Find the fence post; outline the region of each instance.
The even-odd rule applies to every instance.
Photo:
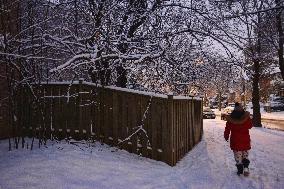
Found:
[[[173,148],[173,143],[175,138],[174,134],[175,136],[173,125],[173,95],[171,92],[169,95],[168,93],[167,116],[168,121],[167,119],[168,138],[168,146],[167,163],[172,166],[174,166],[176,162],[175,163],[174,156],[175,158],[176,149]]]

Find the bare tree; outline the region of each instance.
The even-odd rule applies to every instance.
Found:
[[[264,44],[262,43],[263,35],[262,29],[264,17],[269,9],[270,8],[265,0],[259,1],[253,1],[237,1],[229,3],[227,7],[224,8],[228,10],[228,15],[222,15],[220,17],[232,23],[230,23],[232,31],[236,31],[232,34],[234,35],[230,34],[230,29],[225,32],[230,35],[226,36],[236,44],[235,46],[243,50],[246,57],[246,64],[252,63],[252,77],[253,85],[252,83],[253,90],[252,94],[253,112],[253,122],[255,127],[261,127],[261,123],[260,104],[259,105],[260,98],[259,89],[259,85],[261,70],[261,64],[264,60]],[[242,35],[241,32],[245,32],[245,36]],[[218,1],[217,6],[221,3]],[[222,9],[225,7],[221,7]]]

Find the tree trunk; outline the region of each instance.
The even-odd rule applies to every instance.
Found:
[[[279,66],[281,73],[282,79],[284,79],[284,66],[283,51],[284,37],[282,25],[282,17],[281,19],[282,10],[279,10],[279,11],[276,16],[276,20],[278,35],[278,54],[279,62]],[[275,0],[276,6],[279,6],[280,2],[280,0]]]
[[[221,92],[218,93],[219,97],[218,106],[219,111],[221,111],[222,102],[221,95],[222,97]]]
[[[256,53],[254,53],[253,64],[253,72],[254,70],[253,77],[253,89],[252,96],[253,114],[253,125],[256,127],[262,127],[261,121],[260,104],[259,105],[260,97],[260,91],[259,87],[260,73],[260,66],[261,48],[261,28],[259,28],[259,24],[261,23],[261,17],[259,12],[258,14],[258,18],[257,23],[258,21],[257,34]]]
[[[127,84],[127,72],[124,68],[122,64],[120,65],[116,68],[117,73],[117,77],[116,86],[124,88],[126,88]]]
[[[116,86],[119,87],[126,88],[127,84],[127,72],[125,68],[122,66],[125,64],[125,60],[123,59],[122,59],[119,64],[116,68],[117,76],[116,82]],[[123,43],[119,45],[119,48],[120,50],[123,54],[127,52],[128,46],[127,44]]]
[[[109,64],[108,60],[101,60],[100,63],[100,69],[99,74],[100,80],[102,85],[105,86],[109,85],[110,77],[111,73],[109,68]]]
[[[259,101],[260,101],[259,90],[259,67],[260,69],[259,59],[256,59],[252,62],[254,63],[254,67],[253,84],[252,100],[253,110],[253,125],[256,127],[262,127],[261,120],[260,106]]]
[[[123,23],[126,22],[133,12],[132,13],[131,9],[138,11],[137,10],[141,11],[140,15],[144,15],[137,19],[135,19],[132,24],[129,28],[128,30],[124,31],[126,34],[128,39],[129,39],[133,38],[135,33],[143,24],[146,20],[146,16],[144,14],[147,12],[147,1],[145,0],[141,0],[139,1],[129,1],[129,11],[127,11],[123,18]],[[117,73],[117,77],[116,86],[126,88],[127,84],[127,71],[123,66],[126,60],[122,60],[120,64],[116,69]],[[122,43],[118,47],[123,54],[127,52],[128,48],[128,44],[126,43]],[[155,1],[152,10],[153,12],[157,7],[157,6],[161,4],[162,3],[159,0]],[[123,29],[125,29],[125,25],[122,25],[119,33],[123,33]]]

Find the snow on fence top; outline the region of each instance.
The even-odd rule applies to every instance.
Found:
[[[175,96],[174,97],[171,92],[169,95],[162,94],[151,92],[141,91],[132,89],[124,88],[113,86],[105,86],[105,88],[114,90],[138,94],[147,96],[151,96],[161,98],[168,98],[168,96],[173,96],[173,97],[173,99],[178,100],[192,100],[190,99],[198,100],[202,100],[202,98],[201,97],[183,96]],[[80,83],[80,79],[79,81],[74,81],[54,82],[43,82],[39,84],[46,85],[44,84],[59,85],[69,85],[78,84]],[[102,87],[100,84],[92,83],[93,82],[88,82],[81,80],[82,82],[82,84],[89,85],[89,86]]]

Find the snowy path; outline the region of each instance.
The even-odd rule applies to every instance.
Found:
[[[35,149],[32,151],[23,149],[7,152],[7,141],[0,141],[0,189],[34,189],[111,189],[123,189],[127,188],[132,189],[152,189],[156,188],[171,189],[231,189],[235,188],[258,189],[284,189],[284,132],[264,129],[260,128],[253,128],[251,132],[252,144],[253,148],[250,152],[251,166],[251,176],[247,178],[237,177],[233,157],[228,143],[223,140],[223,133],[225,122],[220,120],[204,120],[204,138],[195,148],[174,167],[171,167],[163,163],[141,157],[122,151],[115,151],[115,149],[97,144],[91,148],[81,145],[84,151],[73,145],[61,144],[57,144],[51,145],[47,148]]]

